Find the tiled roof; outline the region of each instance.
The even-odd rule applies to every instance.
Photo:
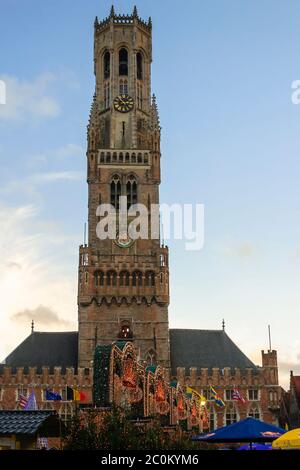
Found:
[[[188,368],[192,367],[213,369],[211,368],[218,368],[222,369],[226,367],[243,369],[250,368],[257,372],[257,368],[228,336],[224,330],[205,330],[183,329],[170,329],[170,349],[172,374],[176,376],[176,367],[183,367]]]
[[[53,411],[36,411],[14,410],[0,410],[0,435],[20,434],[23,435],[34,435],[38,433],[44,437],[59,437],[60,431],[59,419],[57,413]]]
[[[5,360],[5,364],[12,367],[38,367],[47,366],[51,368],[58,366],[63,368],[68,367],[72,367],[77,368],[78,360],[78,332],[33,332],[20,344],[14,350]]]

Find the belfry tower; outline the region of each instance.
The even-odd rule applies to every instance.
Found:
[[[100,204],[112,204],[118,213],[120,206],[120,196],[127,196],[127,208],[141,202],[149,211],[152,204],[159,204],[160,164],[160,125],[155,97],[151,95],[152,29],[151,18],[147,23],[139,18],[136,7],[131,15],[116,15],[112,6],[109,17],[100,22],[96,18],[94,26],[94,69],[96,85],[87,132],[88,229],[88,244],[80,247],[78,290],[79,338],[79,367],[90,367],[96,344],[107,344],[121,339],[132,340],[140,358],[150,364],[159,363],[166,368],[170,367],[168,316],[169,290],[168,248],[161,246],[159,232],[155,238],[150,236],[151,218],[150,211],[148,217],[148,239],[134,239],[117,233],[114,239],[100,239],[95,231],[101,219],[96,213]]]

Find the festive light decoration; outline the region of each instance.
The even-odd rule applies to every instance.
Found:
[[[134,416],[145,417],[152,417],[159,414],[164,423],[174,424],[179,421],[182,428],[198,426],[204,428],[208,419],[205,406],[196,397],[196,393],[186,393],[186,388],[182,389],[179,383],[175,382],[168,383],[164,376],[164,370],[158,365],[145,366],[138,362],[135,350],[132,342],[118,341],[110,345],[97,346],[94,359],[94,374],[93,397],[95,406],[100,407],[110,406],[114,404],[122,407],[128,411]]]
[[[109,405],[109,378],[110,374],[109,365],[112,348],[112,345],[102,345],[96,347],[94,358],[94,369],[93,392],[93,400],[96,406],[104,407]]]

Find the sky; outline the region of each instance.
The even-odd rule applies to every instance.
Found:
[[[256,364],[261,364],[261,349],[268,349],[268,325],[271,325],[272,347],[278,351],[280,382],[288,388],[289,371],[300,374],[300,223],[299,151],[300,147],[300,106],[292,103],[292,81],[300,79],[300,65],[297,48],[300,41],[300,3],[296,0],[253,0],[249,3],[238,0],[142,0],[136,2],[139,15],[146,20],[151,16],[153,23],[152,91],[156,93],[162,129],[162,166],[161,203],[202,203],[205,207],[205,243],[201,251],[187,251],[183,241],[170,240],[171,301],[169,309],[170,326],[180,328],[220,329],[224,317],[227,333]],[[101,19],[109,14],[111,1],[88,0],[0,0],[0,79],[7,84],[7,104],[0,106],[0,313],[0,360],[4,358],[30,331],[31,318],[35,319],[35,330],[46,331],[73,330],[77,328],[77,309],[76,302],[78,247],[83,241],[83,228],[87,215],[86,152],[86,129],[94,88],[93,63],[93,23],[96,15]],[[130,1],[114,1],[116,13],[130,13],[134,7]]]

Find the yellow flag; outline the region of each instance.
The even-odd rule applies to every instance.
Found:
[[[75,401],[80,401],[80,392],[77,390],[73,390],[74,398]]]
[[[186,386],[186,392],[192,394],[194,394],[201,402],[205,402],[207,401],[205,397],[201,394],[195,390],[188,386]]]

